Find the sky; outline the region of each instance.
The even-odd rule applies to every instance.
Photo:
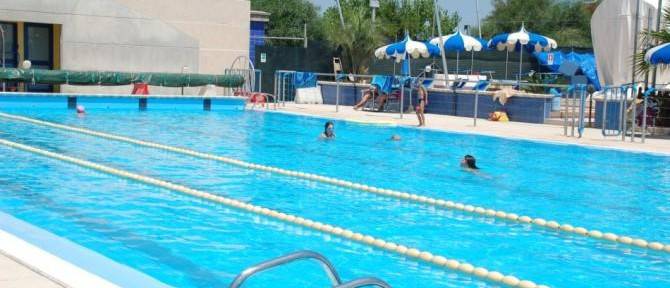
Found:
[[[475,0],[438,0],[438,4],[442,8],[450,11],[457,11],[462,18],[463,19],[460,26],[466,25],[477,26]],[[480,16],[483,19],[492,9],[492,0],[479,0]],[[322,12],[326,8],[334,5],[335,0],[310,0],[318,6],[320,6]]]

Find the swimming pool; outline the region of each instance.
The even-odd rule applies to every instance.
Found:
[[[154,105],[142,113],[120,100],[85,102],[89,114],[81,119],[57,100],[47,104],[42,101],[0,104],[0,112],[102,131],[256,163],[322,175],[369,185],[506,211],[664,243],[670,242],[670,156],[644,154],[395,127],[379,127],[336,121],[337,140],[328,142],[315,140],[323,126],[324,119],[241,110],[234,104],[205,113],[195,105]],[[296,250],[307,249],[318,251],[332,260],[345,279],[374,275],[386,280],[395,287],[497,287],[498,284],[351,241],[120,178],[99,173],[29,153],[2,147],[2,170],[0,210],[138,270],[171,286],[190,287],[225,285],[240,271],[251,264]],[[519,223],[372,194],[363,191],[251,169],[0,117],[0,138],[150,176],[363,233],[553,287],[669,287],[670,254]],[[271,283],[290,283],[300,287],[323,286],[327,280],[313,264],[298,264],[261,275],[248,284],[264,287]],[[464,154],[476,155],[484,172],[478,176],[458,169],[458,159]],[[403,142],[387,141],[391,134],[401,134]]]

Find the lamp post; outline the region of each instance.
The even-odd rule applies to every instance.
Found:
[[[379,0],[370,0],[369,3],[369,5],[371,9],[372,30],[374,33],[375,25],[376,13],[376,9],[379,8]]]

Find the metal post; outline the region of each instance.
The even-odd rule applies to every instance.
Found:
[[[570,103],[571,119],[571,137],[574,137],[575,129],[575,124],[576,118],[575,119],[576,106],[575,108],[576,96],[577,92],[575,91],[577,88],[576,86],[572,94],[572,99]]]
[[[473,119],[473,124],[476,128],[477,125],[478,109],[479,89],[476,89],[475,92],[474,112]]]
[[[307,24],[305,21],[304,26],[303,36],[304,40],[304,46],[302,47],[307,48],[308,46],[307,29]]]
[[[5,48],[5,34],[4,29],[2,26],[2,24],[0,24],[0,36],[2,39],[2,65],[3,71],[6,67]],[[2,91],[5,92],[6,92],[6,83],[3,79],[2,86]]]
[[[339,0],[335,0],[339,15],[341,25],[342,29],[345,29],[344,18],[343,19],[343,14],[340,2]]]
[[[479,0],[476,0],[476,15],[478,26],[479,37],[481,40],[482,36],[481,27],[481,23],[479,13]]]
[[[643,100],[644,106],[643,104],[643,109],[642,130],[641,142],[644,143],[645,143],[647,127],[647,106],[648,104],[647,97],[648,99],[647,95],[645,95]]]
[[[566,101],[566,105],[563,105],[563,107],[560,107],[564,110],[563,117],[564,135],[565,136],[567,137],[568,121],[569,103],[569,93],[566,93],[565,96]]]
[[[607,94],[608,90],[613,91],[609,88],[605,88],[603,92],[602,116],[602,128],[601,126],[603,136],[606,136],[607,118],[607,108],[608,98]],[[614,92],[610,92],[612,93],[612,98],[614,98]]]
[[[658,3],[658,7],[656,21],[656,32],[660,31],[661,23],[661,16],[663,12],[663,0],[659,0]],[[652,79],[652,87],[656,87],[657,73],[657,66],[654,66],[653,70]]]
[[[505,80],[506,80],[510,79],[508,77],[508,70],[509,54],[509,48],[504,49],[506,50],[506,55],[505,72]]]
[[[627,98],[628,88],[625,89],[627,90],[623,91],[622,90],[623,94],[621,98],[620,96],[620,120],[621,118],[620,128],[622,128],[622,141],[626,141],[627,123],[627,116],[628,114],[626,110],[627,110]],[[631,91],[634,90],[631,86]]]
[[[401,89],[400,101],[399,105],[400,119],[403,119],[403,115],[404,93],[404,85],[401,85],[400,89]]]
[[[637,0],[636,2],[635,23],[634,28],[635,26],[634,39],[634,46],[632,55],[636,55],[638,51],[638,45],[639,23],[640,1],[641,0]],[[632,73],[631,84],[634,85],[636,81],[636,65],[635,61],[632,61]]]
[[[276,70],[274,74],[273,86],[274,104],[275,110],[277,109],[278,87],[278,74]]]
[[[639,87],[637,87],[633,92],[633,97],[631,105],[632,111],[631,133],[630,143],[631,142],[635,142],[636,122],[637,111],[636,110],[637,106],[636,102],[639,89]]]
[[[439,42],[438,45],[440,49],[441,53],[441,58],[445,77],[444,82],[445,80],[445,86],[448,86],[448,75],[449,75],[446,58],[446,51],[444,48],[444,41],[442,32],[441,27],[441,19],[438,7],[438,1],[434,0],[434,17],[436,20],[438,31]]]
[[[519,70],[517,78],[518,81],[517,86],[519,86],[519,90],[521,90],[520,85],[522,72],[523,54],[524,46],[523,44],[519,47],[521,47],[520,55]]]
[[[338,78],[336,74],[334,74],[336,82],[336,112],[339,112],[339,105],[340,93],[340,89],[339,76]],[[374,107],[374,99],[373,101],[373,109]]]

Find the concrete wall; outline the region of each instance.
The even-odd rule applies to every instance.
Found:
[[[193,73],[221,73],[238,56],[248,56],[249,34],[249,1],[244,0],[72,0],[0,0],[0,21],[62,24],[60,44],[61,55],[60,62],[61,69],[166,72],[181,72],[184,65]],[[63,92],[109,93],[130,93],[131,87],[76,87],[64,85]],[[167,88],[151,87],[152,94],[178,94],[180,88]],[[195,93],[197,89],[191,88],[186,93]]]

